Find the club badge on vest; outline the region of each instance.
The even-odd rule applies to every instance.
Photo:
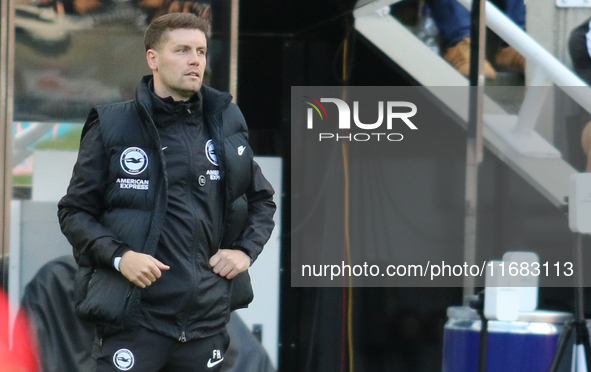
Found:
[[[128,174],[136,176],[141,174],[147,169],[148,163],[148,156],[144,150],[138,147],[129,147],[122,152],[120,159],[120,165],[123,171]],[[145,179],[127,178],[117,178],[116,183],[119,184],[119,189],[145,190],[149,190],[149,180]]]
[[[148,163],[148,157],[145,151],[138,147],[129,147],[121,153],[120,164],[122,169],[127,173],[131,175],[139,175],[147,169]]]
[[[116,351],[113,357],[113,363],[119,370],[126,371],[130,370],[134,364],[134,358],[133,354],[130,350],[126,349],[120,349]]]
[[[216,156],[213,142],[210,138],[210,140],[208,140],[205,146],[205,151],[207,158],[213,165],[218,166],[217,156]]]

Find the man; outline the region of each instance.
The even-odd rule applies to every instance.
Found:
[[[246,306],[252,299],[252,290],[246,271],[261,251],[272,231],[275,206],[272,200],[273,190],[262,174],[247,143],[247,128],[240,110],[230,102],[232,96],[202,85],[206,63],[208,22],[190,13],[171,13],[155,19],[147,29],[144,40],[148,65],[154,74],[143,78],[133,101],[99,107],[92,110],[83,130],[79,154],[67,195],[60,201],[58,214],[62,231],[73,246],[75,258],[80,266],[75,285],[77,314],[97,324],[98,342],[94,352],[98,371],[219,371],[229,341],[225,329],[231,310]]]

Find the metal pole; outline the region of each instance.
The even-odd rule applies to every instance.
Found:
[[[11,142],[13,115],[14,58],[15,30],[14,24],[15,12],[14,0],[0,0],[0,162],[1,166],[0,177],[1,186],[0,190],[0,226],[3,235],[0,241],[0,257],[2,261],[0,269],[0,281],[4,286],[7,292],[9,243],[10,221],[10,206],[12,185]],[[10,307],[9,314],[9,335],[12,335],[13,321],[16,315],[14,307]],[[12,348],[12,336],[8,341]]]
[[[577,361],[573,360],[573,363],[577,363],[577,367],[588,371],[591,364],[591,348],[588,330],[586,326],[586,322],[584,312],[584,293],[583,289],[584,282],[583,249],[583,234],[579,233],[575,233],[575,275],[577,288],[575,294],[575,327],[576,333]],[[580,352],[584,352],[585,356],[583,366],[579,365],[580,356],[577,354]]]
[[[481,316],[481,328],[479,340],[479,349],[478,368],[478,372],[486,372],[487,368],[488,343],[488,321],[482,313]]]
[[[0,0],[0,128],[4,128],[5,122],[6,112],[5,112],[7,92],[5,83],[7,80],[6,67],[7,41],[8,35],[7,37],[6,27],[8,19],[8,0]],[[7,263],[5,259],[6,254],[4,245],[0,245],[0,284],[6,287],[7,279]]]
[[[238,46],[239,24],[239,0],[232,0],[231,5],[231,24],[230,57],[230,67],[229,92],[233,97],[233,102],[236,103],[237,101],[238,59]]]
[[[482,120],[484,84],[485,18],[485,2],[480,0],[474,0],[472,4],[471,21],[471,39],[470,74],[469,117],[467,131],[467,147],[465,193],[465,219],[464,260],[469,265],[474,264],[476,259],[478,183],[478,171],[483,155],[482,132]],[[464,276],[464,305],[468,306],[467,296],[474,296],[475,278],[470,276]]]
[[[14,1],[6,0],[0,0],[0,163],[2,166],[2,171],[0,171],[0,180],[2,187],[0,194],[0,225],[3,235],[0,241],[0,257],[5,258],[9,252],[10,209],[11,189],[11,148],[10,143],[12,131],[13,109],[14,58],[14,16],[15,12],[14,7]],[[1,276],[0,281],[6,285],[8,277],[8,263],[6,259],[2,259]]]

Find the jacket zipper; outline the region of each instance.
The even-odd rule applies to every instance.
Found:
[[[192,249],[191,256],[192,260],[191,265],[193,272],[190,291],[191,295],[185,313],[181,328],[181,334],[179,338],[179,342],[186,342],[186,329],[188,322],[190,310],[193,304],[197,289],[197,283],[196,260],[195,256],[196,254],[196,249]],[[189,153],[189,168],[188,172],[189,178],[189,182],[187,182],[187,190],[188,196],[191,201],[191,205],[194,207],[193,196],[192,182],[191,182],[194,169],[193,154],[193,147],[188,135],[187,136],[186,128],[183,123],[183,136],[185,144]],[[192,208],[195,224],[198,220],[198,209]],[[198,242],[194,232],[193,237],[193,243]]]
[[[162,181],[158,182],[155,195],[156,195],[156,200],[154,206],[154,212],[151,223],[151,231],[154,224],[154,220],[156,217],[159,204],[158,203],[162,187],[167,188],[166,163],[161,145],[160,137],[158,131],[154,122],[148,113],[147,109],[143,103],[138,102],[138,111],[143,119],[149,123],[148,128],[148,133],[153,140],[158,152],[162,176]],[[152,245],[153,251],[146,250],[144,245],[144,253],[153,255],[157,247],[157,243]],[[165,191],[165,197],[163,202],[164,206],[167,205],[166,190]],[[166,213],[166,207],[164,208],[163,215]],[[161,232],[162,225],[161,223],[159,229]]]
[[[166,163],[164,159],[164,155],[160,143],[160,138],[158,132],[154,123],[150,116],[147,113],[148,111],[144,105],[140,103],[141,108],[140,112],[142,112],[151,125],[152,132],[151,134],[156,144],[157,149],[161,160],[161,164],[163,175],[166,171]],[[181,342],[187,342],[186,333],[183,329],[178,340]],[[183,324],[182,329],[186,328],[187,319],[189,318],[185,314],[185,319],[183,320]],[[159,183],[156,191],[156,195],[159,195],[160,189],[163,184]],[[189,151],[191,151],[190,143],[188,141],[184,141],[188,147]],[[190,161],[190,171],[192,168],[192,157],[189,157]],[[128,297],[130,297],[132,291],[128,292]],[[193,285],[193,291],[194,292],[196,285]],[[186,139],[186,135],[182,137]],[[164,182],[166,186],[166,178]],[[196,274],[195,272],[194,278],[196,278]]]

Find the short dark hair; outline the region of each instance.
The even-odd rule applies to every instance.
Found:
[[[144,36],[144,40],[145,50],[154,49],[164,41],[165,41],[163,37],[166,32],[178,29],[197,29],[202,31],[205,35],[208,42],[209,42],[210,30],[210,23],[206,18],[198,16],[192,13],[169,13],[154,19],[148,27]]]

